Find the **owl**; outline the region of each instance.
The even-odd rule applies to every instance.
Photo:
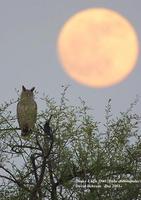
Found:
[[[35,88],[34,86],[31,90],[24,88],[26,87],[22,86],[22,90],[21,94],[20,99],[17,105],[17,117],[20,129],[21,129],[21,136],[29,136],[34,128],[36,122],[37,114],[37,105],[35,101],[34,100],[34,96],[33,92]]]

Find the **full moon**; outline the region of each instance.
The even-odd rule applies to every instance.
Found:
[[[136,33],[133,27],[129,21],[124,17],[118,13],[112,10],[101,8],[96,8],[92,9],[88,9],[77,13],[73,16],[65,23],[60,31],[58,38],[58,42],[57,47],[58,51],[59,59],[64,69],[68,75],[78,82],[85,85],[92,87],[99,88],[108,87],[118,83],[125,79],[131,72],[134,68],[137,60],[138,54],[138,41]]]

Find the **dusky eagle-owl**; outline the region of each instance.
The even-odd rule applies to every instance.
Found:
[[[34,96],[33,92],[35,88],[36,87],[31,88],[30,90],[25,88],[26,87],[22,86],[22,90],[21,94],[20,99],[17,105],[17,117],[20,129],[21,129],[21,135],[23,136],[27,136],[31,134],[36,122],[37,114],[37,105],[35,101],[34,100]]]

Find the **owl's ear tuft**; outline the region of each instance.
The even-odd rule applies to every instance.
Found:
[[[23,85],[22,87],[22,90],[25,91],[26,91],[26,89]]]
[[[36,87],[32,87],[30,91],[33,92],[35,88]]]

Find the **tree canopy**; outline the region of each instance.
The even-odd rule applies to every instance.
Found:
[[[84,101],[80,99],[80,105],[76,106],[69,105],[69,101],[66,97],[66,88],[64,88],[60,99],[60,103],[56,103],[56,101],[48,96],[43,98],[45,105],[44,111],[38,112],[38,118],[35,129],[29,138],[21,137],[20,131],[17,125],[17,120],[15,114],[10,110],[10,106],[18,101],[11,101],[0,106],[0,199],[23,200],[27,199],[32,200],[89,200],[100,200],[125,199],[136,200],[140,199],[141,191],[140,187],[141,181],[141,140],[140,127],[141,119],[139,115],[133,112],[133,108],[136,103],[136,101],[130,105],[127,111],[119,113],[119,116],[113,118],[111,106],[111,100],[109,100],[105,109],[105,123],[103,124],[95,120],[92,113]]]

